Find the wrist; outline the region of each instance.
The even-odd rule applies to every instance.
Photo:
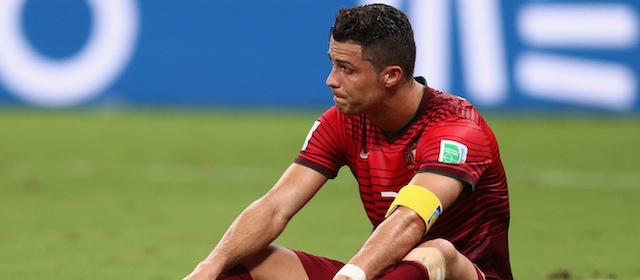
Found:
[[[352,279],[353,280],[366,280],[366,274],[363,269],[358,266],[354,264],[349,263],[342,267],[336,274],[336,276],[346,276]]]
[[[219,267],[218,263],[207,260],[205,260],[201,262],[196,266],[195,270],[199,275],[206,276],[206,278],[210,279],[214,279],[222,272],[220,267]]]

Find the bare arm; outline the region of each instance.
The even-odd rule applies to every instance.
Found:
[[[376,229],[362,247],[357,254],[353,256],[349,262],[362,268],[367,274],[369,280],[378,275],[386,268],[400,261],[419,241],[424,235],[426,226],[423,220],[413,210],[401,206],[381,224]],[[462,183],[456,179],[441,175],[430,173],[420,173],[414,177],[410,184],[426,187],[434,193],[440,200],[445,210],[454,202],[462,191],[463,187]],[[334,280],[343,279],[349,279],[342,276],[336,276]]]
[[[280,179],[268,193],[248,206],[236,219],[213,250],[186,279],[216,279],[219,274],[237,264],[244,258],[258,252],[268,245],[280,235],[294,214],[298,212],[313,196],[327,180],[323,175],[309,168],[293,163],[285,172]]]

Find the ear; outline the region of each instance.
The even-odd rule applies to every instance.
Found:
[[[393,87],[397,85],[402,81],[404,74],[403,70],[400,66],[396,65],[392,65],[385,68],[382,73],[381,77],[385,87]]]

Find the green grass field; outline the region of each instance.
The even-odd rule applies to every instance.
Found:
[[[267,190],[294,158],[317,114],[221,113],[210,111],[153,111],[39,112],[3,109],[0,115],[0,279],[181,279],[209,252],[234,218],[243,208]],[[512,219],[510,238],[512,263],[516,279],[640,279],[640,162],[640,119],[629,118],[488,116],[488,120],[498,137],[510,184]],[[290,247],[343,260],[348,259],[364,241],[370,229],[350,173],[344,169],[338,179],[331,181],[291,223],[277,243]]]

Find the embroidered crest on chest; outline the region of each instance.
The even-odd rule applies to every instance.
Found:
[[[407,166],[410,170],[414,170],[415,168],[416,151],[417,147],[417,141],[416,141],[411,144],[408,147],[404,152],[405,159]]]

